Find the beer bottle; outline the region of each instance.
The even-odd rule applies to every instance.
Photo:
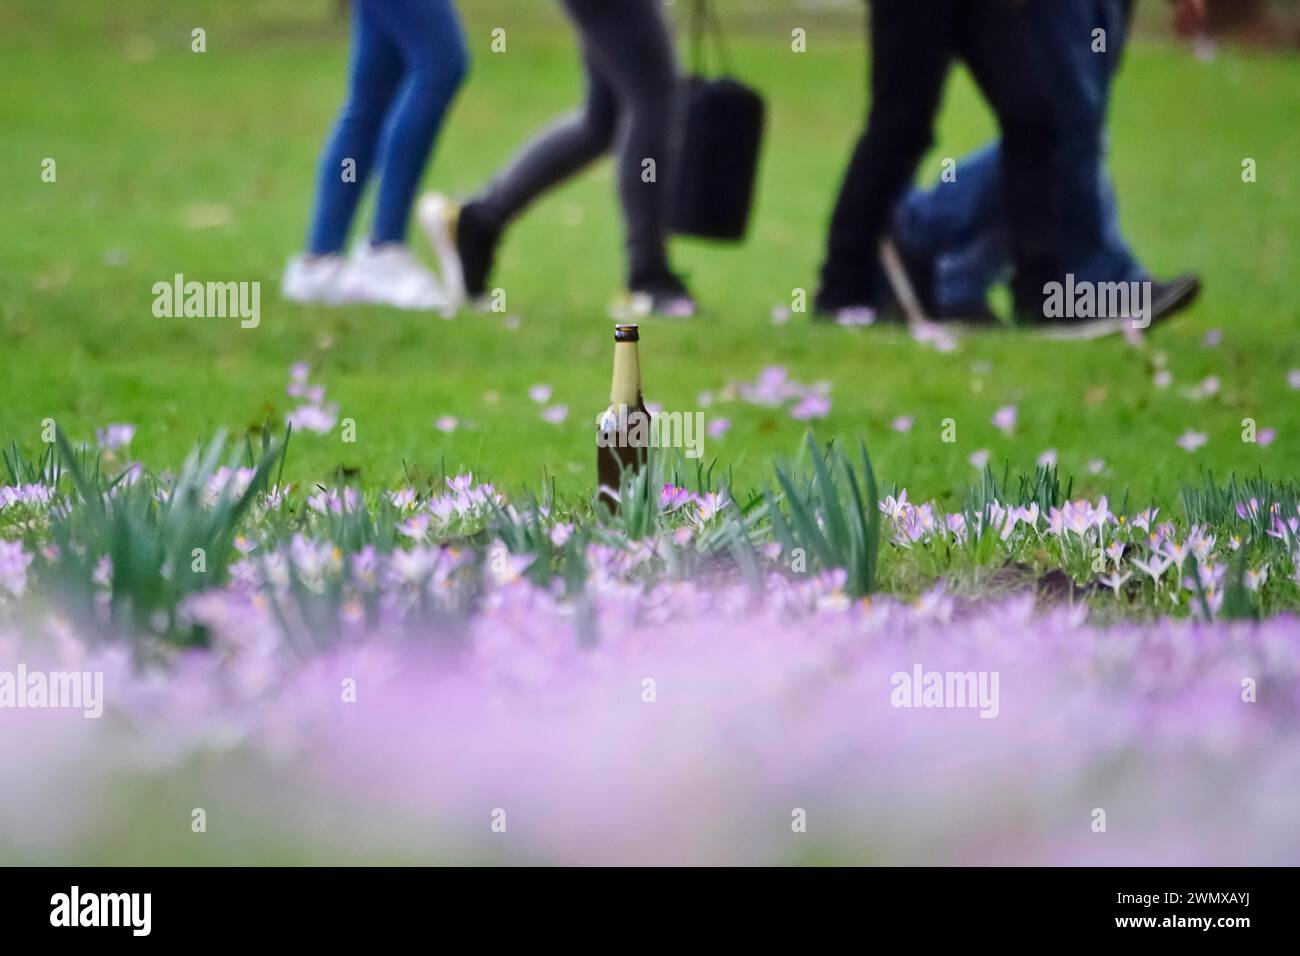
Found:
[[[638,350],[639,330],[636,324],[620,324],[615,326],[613,374],[610,405],[597,419],[597,469],[600,501],[612,511],[618,512],[618,501],[610,492],[618,493],[622,474],[626,470],[638,471],[645,465],[650,441],[650,416],[643,402]]]

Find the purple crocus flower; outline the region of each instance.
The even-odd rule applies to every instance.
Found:
[[[660,499],[660,510],[665,511],[673,510],[691,502],[695,497],[689,490],[666,483],[661,490]]]
[[[1016,405],[1010,404],[998,408],[992,417],[992,424],[1006,435],[1010,435],[1014,432],[1018,417],[1018,410]]]
[[[34,557],[25,550],[21,542],[15,542],[0,540],[0,598],[6,593],[14,597],[21,597],[25,591],[27,580],[27,570]]]
[[[99,447],[106,451],[111,451],[129,444],[132,440],[136,430],[135,425],[114,423],[96,430],[96,436]]]
[[[315,404],[304,404],[295,409],[286,416],[286,421],[296,432],[307,431],[319,434],[326,434],[333,429],[337,421],[337,405],[324,406]]]
[[[829,414],[832,406],[831,399],[824,395],[811,394],[800,400],[791,410],[790,415],[792,419],[803,421],[824,418]]]

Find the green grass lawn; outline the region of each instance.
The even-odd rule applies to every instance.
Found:
[[[339,465],[359,469],[366,484],[399,484],[404,466],[466,465],[510,487],[554,473],[562,490],[585,492],[594,480],[593,418],[607,401],[611,350],[607,305],[621,282],[620,229],[608,162],[545,199],[509,234],[494,282],[506,290],[514,329],[499,315],[463,315],[453,321],[377,308],[307,309],[279,301],[279,271],[304,237],[318,150],[343,95],[347,31],[328,3],[139,2],[109,5],[9,0],[1,13],[0,204],[0,436],[35,450],[46,417],[80,440],[110,421],[138,425],[132,452],[152,468],[174,467],[193,442],[222,427],[238,434],[294,407],[285,391],[290,363],[304,359],[358,431],[354,445],[334,434],[295,436],[286,473],[295,483],[327,478]],[[1114,100],[1112,159],[1130,239],[1157,274],[1197,269],[1207,286],[1198,307],[1137,349],[1120,341],[1067,345],[987,332],[942,355],[891,329],[812,328],[805,315],[773,327],[770,310],[813,283],[839,175],[865,110],[859,11],[781,12],[790,3],[750,11],[731,45],[738,72],[765,93],[771,110],[756,217],[748,243],[736,249],[680,240],[674,250],[705,310],[699,321],[645,327],[642,349],[647,398],[671,409],[696,410],[699,395],[781,363],[799,382],[832,381],[833,411],[815,426],[819,438],[865,436],[885,482],[906,485],[914,497],[947,495],[975,474],[967,458],[978,448],[1023,469],[1050,447],[1083,492],[1131,490],[1166,503],[1202,467],[1294,477],[1300,459],[1300,393],[1288,387],[1287,370],[1300,367],[1300,297],[1293,286],[1300,253],[1300,59],[1229,51],[1207,64],[1175,46],[1147,40],[1134,46]],[[582,87],[571,36],[550,4],[464,3],[474,64],[425,182],[457,194],[476,189],[535,128],[575,103]],[[806,426],[780,411],[724,401],[706,411],[733,420],[731,432],[706,447],[743,482],[765,478],[768,458],[794,451]],[[235,320],[154,318],[152,286],[178,273],[195,280],[260,280],[262,325],[244,331]],[[951,84],[927,175],[989,136],[991,120],[962,74]],[[562,425],[545,424],[527,389],[546,382],[571,413]],[[1004,437],[989,421],[996,407],[1011,402],[1021,411],[1016,434]],[[1241,442],[1244,417],[1278,433],[1269,448]],[[1216,396],[1197,400],[1181,394],[1210,375],[1222,381]],[[1174,443],[1189,428],[1207,434],[1208,445],[1191,455]],[[791,53],[789,29],[809,29],[809,52]],[[508,53],[489,52],[490,30],[508,28]],[[1165,390],[1152,385],[1161,354],[1175,381]],[[207,29],[207,53],[190,53],[190,30]],[[940,421],[957,419],[958,442],[940,442]],[[43,158],[57,160],[57,183],[41,182]],[[1258,182],[1241,182],[1244,157],[1258,162]],[[889,428],[900,414],[917,418],[907,435]],[[445,414],[462,422],[450,435],[433,426]],[[1208,330],[1222,329],[1222,345],[1204,345]],[[1093,458],[1107,461],[1098,477],[1084,467]]]

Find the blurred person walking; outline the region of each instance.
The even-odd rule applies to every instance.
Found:
[[[1005,144],[999,161],[1010,246],[1017,271],[1013,283],[1018,312],[1040,314],[1046,283],[1060,279],[1058,182],[1060,134],[1039,61],[1042,56],[1027,25],[1024,0],[870,0],[871,102],[867,126],[854,149],[831,220],[826,257],[814,306],[817,319],[844,320],[859,312],[873,319],[892,298],[877,255],[894,213],[932,139],[933,125],[947,76],[955,58],[963,59],[997,116]]]
[[[1192,304],[1201,286],[1196,275],[1183,275],[1169,282],[1154,282],[1123,239],[1115,190],[1104,165],[1107,151],[1105,126],[1111,89],[1128,37],[1134,0],[1028,0],[1027,16],[1036,41],[1046,54],[1049,84],[1062,133],[1061,202],[1063,263],[1079,284],[1152,282],[1150,321],[1159,321]],[[914,188],[898,207],[893,232],[913,286],[928,315],[937,319],[987,316],[987,291],[1005,278],[1011,269],[1008,221],[1003,209],[1002,145],[994,142],[958,162],[952,179],[925,189]],[[1189,32],[1198,29],[1205,17],[1205,0],[1176,0],[1179,29]],[[1074,322],[1072,332],[1082,336],[1120,330],[1122,317],[1104,316],[1093,322]]]
[[[320,158],[315,208],[305,253],[291,259],[283,278],[283,294],[290,300],[332,304],[361,301],[419,310],[447,308],[449,298],[437,277],[412,254],[405,241],[416,191],[441,126],[468,67],[468,52],[453,0],[352,0],[352,45],[348,98]],[[363,188],[375,170],[379,176],[374,223],[368,241],[359,242],[349,259],[342,254]]]
[[[563,6],[579,35],[586,78],[586,102],[574,113],[556,122],[523,148],[514,161],[476,196],[461,206],[441,195],[428,195],[420,203],[419,217],[443,260],[452,294],[475,301],[484,298],[498,245],[508,224],[534,201],[613,149],[617,160],[617,187],[624,222],[629,300],[626,312],[681,317],[694,315],[695,302],[683,283],[671,270],[667,253],[677,77],[672,39],[662,15],[662,0],[562,0]]]

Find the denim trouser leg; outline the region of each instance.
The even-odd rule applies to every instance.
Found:
[[[343,249],[361,193],[376,165],[382,173],[371,240],[376,243],[403,240],[414,195],[440,125],[466,70],[468,57],[452,0],[354,0],[348,99],[321,155],[314,216],[307,246],[311,253],[337,253]]]
[[[1066,231],[1063,237],[1066,260],[1078,281],[1134,281],[1145,274],[1122,238],[1115,189],[1106,169],[1107,136],[1105,131],[1111,85],[1119,65],[1127,39],[1126,0],[1050,0],[1051,10],[1040,0],[1034,18],[1042,24],[1044,42],[1051,42],[1059,55],[1060,69],[1053,85],[1061,94],[1060,109],[1072,119],[1065,124],[1063,198]],[[1105,30],[1105,52],[1094,52],[1095,30]]]
[[[339,253],[343,248],[360,198],[373,167],[383,121],[401,80],[402,66],[399,49],[364,13],[361,4],[354,4],[352,10],[352,29],[348,97],[320,157],[314,213],[309,232],[308,249],[313,254]]]
[[[1062,196],[1063,228],[1062,244],[1066,267],[1081,281],[1132,281],[1146,276],[1122,238],[1114,189],[1105,169],[1105,121],[1110,88],[1126,38],[1125,0],[1033,0],[1032,20],[1040,41],[1052,49],[1052,88],[1063,117]],[[962,308],[983,302],[989,287],[1005,277],[1010,269],[1006,227],[1002,208],[997,145],[979,150],[958,163],[955,182],[937,184],[929,190],[913,189],[900,205],[896,217],[897,237],[907,250],[934,258],[936,268],[936,301],[943,307]],[[1093,52],[1096,29],[1105,30],[1105,52]]]
[[[983,304],[990,288],[1009,277],[1011,270],[1010,245],[1002,197],[1000,144],[995,142],[968,155],[957,165],[955,181],[940,183],[927,190],[913,188],[896,211],[895,236],[905,250],[928,257],[934,261],[934,299],[941,308],[959,310]]]
[[[381,173],[371,240],[374,244],[405,241],[408,222],[418,187],[444,119],[469,68],[468,50],[453,0],[354,0],[355,4],[367,10],[400,49],[405,73],[385,122],[380,143]]]

